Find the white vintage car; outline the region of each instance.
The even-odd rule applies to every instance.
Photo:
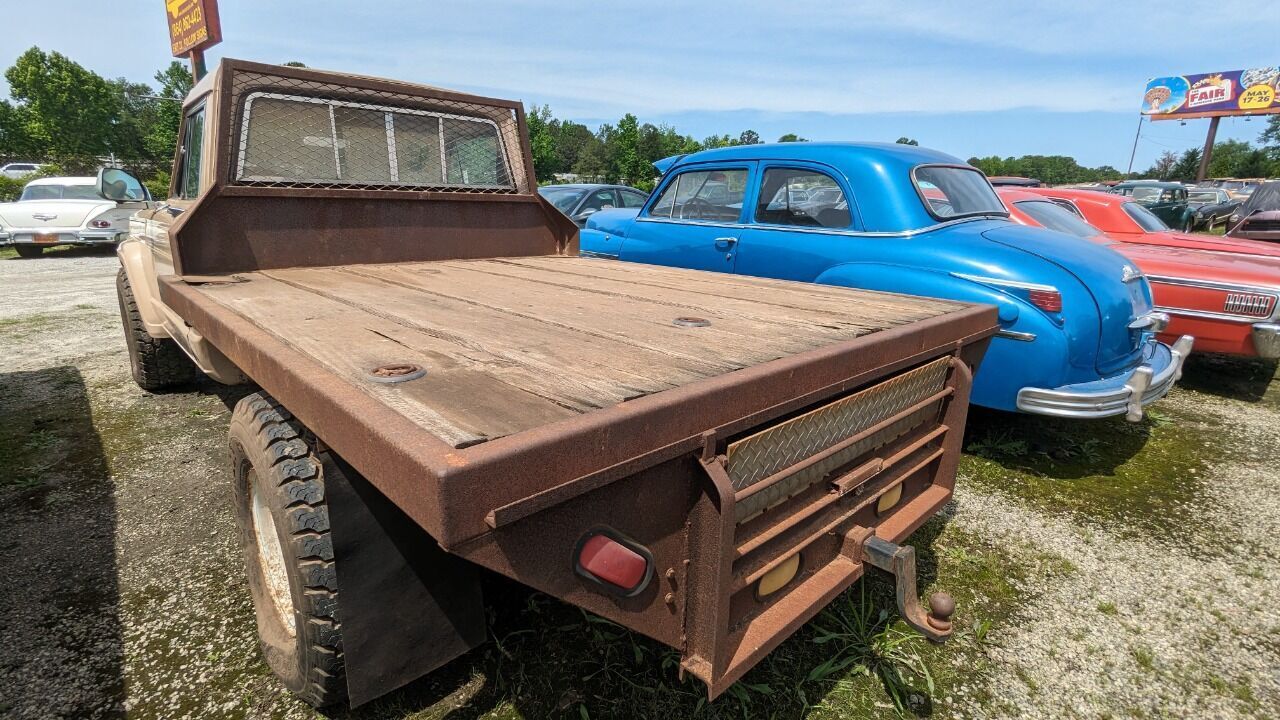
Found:
[[[114,245],[127,236],[129,217],[138,211],[152,207],[151,197],[145,187],[132,178],[115,194],[126,199],[118,201],[103,197],[96,190],[97,179],[93,177],[57,177],[33,180],[26,185],[18,201],[0,204],[0,246],[12,244],[22,258],[37,258],[45,248],[63,245]]]

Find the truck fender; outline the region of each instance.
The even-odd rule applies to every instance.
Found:
[[[142,239],[132,235],[117,245],[117,253],[135,298],[140,316],[148,334],[156,338],[168,338],[173,336],[165,327],[165,316],[160,309],[161,303],[158,290],[158,284],[151,256]]]
[[[827,269],[815,279],[817,283],[855,288],[924,296],[966,302],[996,305],[1000,324],[1004,329],[1013,326],[1022,313],[1017,301],[993,288],[937,271],[884,263],[846,263]]]

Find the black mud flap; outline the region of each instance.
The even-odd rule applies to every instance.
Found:
[[[358,706],[412,682],[482,643],[487,635],[477,567],[442,550],[432,538],[345,462],[330,455],[325,464],[326,491],[338,582],[338,605],[350,706]]]

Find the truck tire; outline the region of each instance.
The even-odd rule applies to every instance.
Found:
[[[324,486],[324,463],[304,438],[305,430],[278,402],[261,392],[242,398],[233,411],[229,433],[235,507],[264,659],[288,689],[317,709],[346,699],[346,682],[338,608],[338,587]]]
[[[123,326],[133,379],[144,390],[155,392],[193,381],[197,374],[197,367],[171,338],[155,338],[148,333],[142,321],[137,304],[125,271],[122,267],[118,272],[116,285]]]
[[[38,245],[24,244],[15,244],[14,246],[17,253],[21,258],[30,259],[42,257],[44,251],[44,247]]]

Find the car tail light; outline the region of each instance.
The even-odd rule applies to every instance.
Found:
[[[639,594],[648,585],[653,573],[652,556],[646,548],[609,529],[597,529],[588,533],[579,541],[575,554],[575,572],[614,593],[629,597]]]
[[[1057,290],[1049,289],[1033,289],[1029,291],[1028,298],[1031,303],[1038,308],[1047,312],[1056,313],[1060,313],[1063,307],[1061,294]]]
[[[98,219],[90,221],[89,225],[94,228],[104,229],[106,228],[110,228],[112,225],[111,221]]]

